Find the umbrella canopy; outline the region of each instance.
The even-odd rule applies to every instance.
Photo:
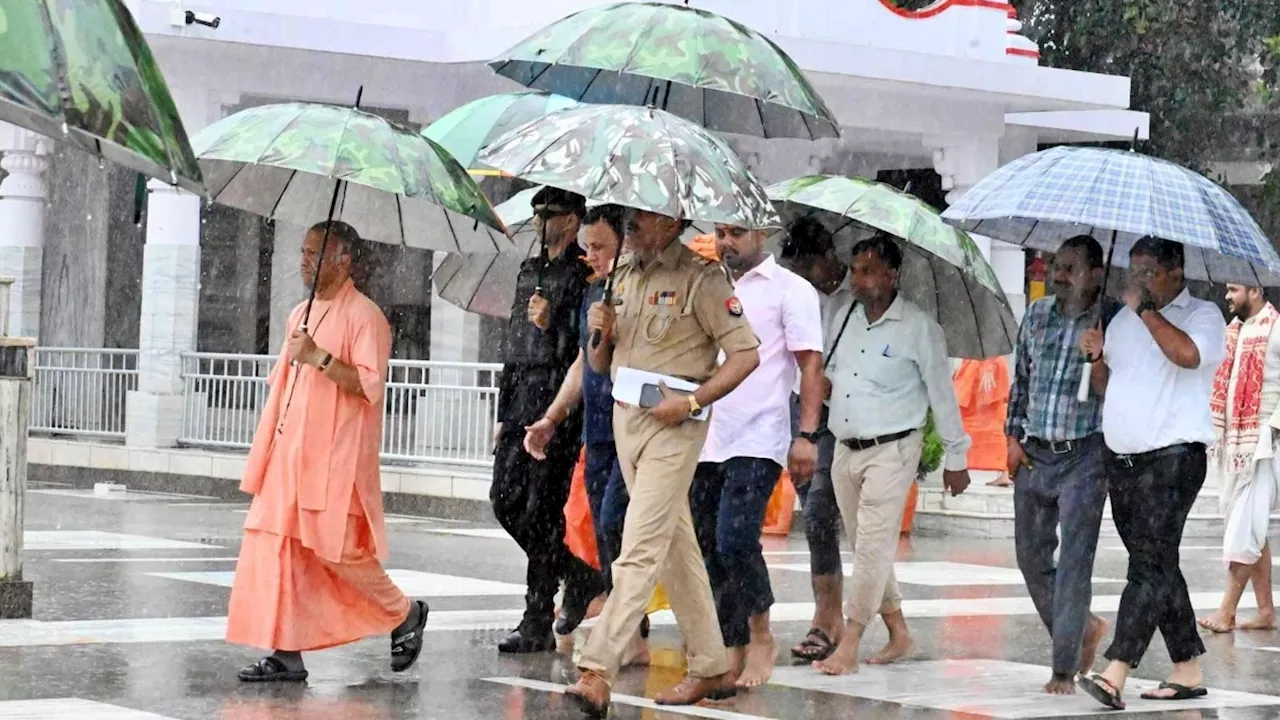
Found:
[[[121,0],[84,0],[76,3],[55,0],[0,0],[0,119],[67,143],[113,162],[196,193],[204,193],[200,170],[168,88],[144,38]]]
[[[923,201],[887,185],[858,178],[813,175],[795,178],[769,187],[767,192],[788,227],[802,217],[810,217],[831,230],[841,245],[850,247],[871,229],[880,230],[896,237],[904,255],[898,283],[903,295],[935,318],[944,329],[949,357],[978,359],[1011,354],[1019,327],[993,269],[970,237],[943,222],[937,212]]]
[[[572,191],[591,199],[693,221],[730,224],[753,229],[779,226],[779,220],[762,187],[743,162],[721,139],[703,128],[664,111],[649,108],[609,105],[586,105],[552,114],[518,128],[485,149],[476,160],[528,181]]]
[[[519,254],[448,254],[432,276],[437,294],[449,302],[469,312],[507,319],[514,300],[520,264],[525,257],[535,256],[539,250],[536,233],[533,227],[531,199],[542,188],[536,187],[521,192],[495,208],[499,216],[506,225]],[[705,256],[705,244],[710,236],[700,235],[696,223],[680,239]],[[598,201],[588,200],[588,207],[600,205]]]
[[[307,225],[326,218],[336,183],[343,182],[334,218],[349,223],[367,239],[431,250],[477,252],[500,252],[513,250],[503,225],[485,195],[466,172],[443,148],[413,131],[354,108],[302,103],[289,103],[250,108],[223,119],[198,134],[193,142],[212,200],[270,218]]]
[[[1022,157],[990,174],[941,215],[946,221],[962,229],[1003,241],[1052,252],[1068,237],[1084,234],[1093,236],[1108,250],[1115,238],[1114,264],[1124,268],[1128,263],[1128,251],[1137,240],[1147,235],[1181,243],[1186,250],[1185,276],[1194,280],[1262,286],[1280,286],[1280,254],[1249,213],[1227,191],[1204,176],[1170,162],[1130,151],[1062,146]]]
[[[796,64],[773,42],[750,28],[705,10],[659,2],[625,2],[588,8],[547,26],[490,62],[496,72],[525,86],[557,93],[583,102],[660,107],[716,131],[766,137],[820,138],[838,136],[838,122]]]
[[[529,183],[508,177],[476,163],[475,158],[483,147],[504,134],[528,122],[550,113],[579,105],[571,99],[541,91],[520,91],[487,96],[458,107],[423,129],[422,134],[442,146],[471,173],[487,196],[495,203],[504,202],[516,193],[528,188]]]
[[[578,102],[565,97],[542,91],[518,91],[487,96],[458,107],[424,128],[421,134],[446,149],[459,163],[468,168],[474,168],[476,157],[484,146],[505,134],[531,121],[552,113],[578,106]]]

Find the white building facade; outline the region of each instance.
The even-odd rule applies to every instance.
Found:
[[[35,336],[43,347],[137,348],[136,383],[127,388],[126,436],[132,447],[171,447],[183,438],[183,414],[190,411],[190,355],[198,350],[232,354],[275,353],[284,337],[283,317],[305,295],[298,274],[301,227],[272,225],[237,211],[207,207],[196,197],[151,181],[142,224],[135,223],[133,174],[107,167],[27,132],[3,126],[0,132],[0,276],[15,277],[9,312],[10,332]],[[921,11],[903,11],[885,0],[693,0],[693,4],[732,17],[770,36],[804,69],[841,123],[842,139],[827,141],[732,139],[732,143],[766,184],[813,171],[874,177],[886,170],[933,170],[951,202],[995,168],[1046,143],[1117,140],[1147,135],[1147,115],[1129,110],[1129,79],[1041,67],[1037,46],[1024,36],[1011,6],[999,0],[942,0]],[[411,125],[423,126],[466,101],[519,87],[491,72],[484,62],[551,21],[600,2],[591,0],[363,0],[126,0],[152,46],[190,134],[241,108],[273,102],[304,101],[349,104],[363,85],[363,107]],[[373,293],[393,321],[399,359],[464,362],[496,361],[496,322],[469,315],[432,295],[430,277],[435,259],[427,252],[383,246],[375,258]],[[984,246],[1016,311],[1024,307],[1024,252],[1008,245]],[[187,10],[220,18],[217,29],[185,22]]]

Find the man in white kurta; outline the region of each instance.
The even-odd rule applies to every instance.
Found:
[[[1261,288],[1228,284],[1226,298],[1233,319],[1227,331],[1224,360],[1216,374],[1211,402],[1217,443],[1212,453],[1220,484],[1220,502],[1225,521],[1223,560],[1227,567],[1227,586],[1220,609],[1212,616],[1198,620],[1202,627],[1220,633],[1238,629],[1273,629],[1276,620],[1271,588],[1271,556],[1268,540],[1269,519],[1277,495],[1272,425],[1280,421],[1275,412],[1280,404],[1280,334],[1275,331],[1280,314],[1265,298]],[[1236,610],[1245,588],[1252,581],[1258,605],[1257,618],[1237,624]]]

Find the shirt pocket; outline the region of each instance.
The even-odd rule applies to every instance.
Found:
[[[869,359],[857,372],[865,377],[866,381],[885,390],[895,390],[918,381],[919,373],[915,362],[908,358],[877,354]]]

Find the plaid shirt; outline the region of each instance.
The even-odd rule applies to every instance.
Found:
[[[1081,404],[1076,397],[1085,360],[1078,347],[1079,336],[1098,322],[1098,303],[1075,318],[1066,317],[1059,311],[1055,297],[1051,296],[1036,301],[1028,307],[1020,327],[1017,344],[1015,375],[1010,394],[1005,432],[1009,437],[1030,437],[1057,442],[1084,438],[1101,430],[1102,398],[1091,390],[1088,399]],[[1101,302],[1109,320],[1120,309],[1119,303],[1103,295]]]

